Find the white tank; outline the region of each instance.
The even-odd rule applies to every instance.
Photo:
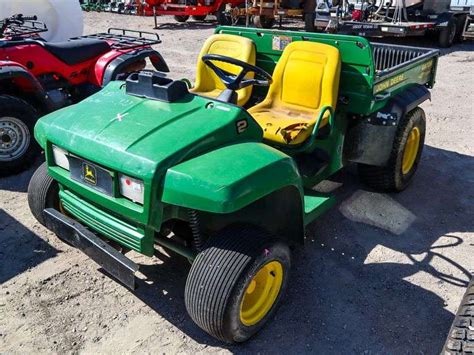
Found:
[[[25,16],[30,16],[37,15],[39,21],[46,23],[49,31],[40,35],[45,39],[53,42],[64,41],[70,38],[82,35],[83,31],[83,14],[78,0],[0,0],[0,19],[6,18],[16,14],[22,14]]]

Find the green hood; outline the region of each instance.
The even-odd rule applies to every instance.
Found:
[[[151,177],[159,166],[165,169],[191,157],[218,147],[242,141],[262,141],[262,131],[246,112],[238,107],[190,94],[177,101],[170,103],[134,97],[126,94],[124,85],[120,82],[112,82],[100,92],[75,105],[53,113],[40,119],[35,128],[35,137],[44,149],[48,141],[78,156],[112,169],[145,179]],[[248,128],[239,134],[236,126],[238,121],[243,119],[247,120]]]

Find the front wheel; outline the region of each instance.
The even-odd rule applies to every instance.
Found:
[[[58,183],[49,176],[47,172],[47,164],[45,162],[36,170],[31,179],[28,188],[28,201],[29,207],[34,217],[43,225],[45,225],[44,216],[44,209],[49,208],[54,208],[60,210],[59,191]]]
[[[397,130],[392,149],[392,151],[386,166],[381,167],[362,164],[358,165],[359,174],[362,181],[372,188],[381,191],[393,191],[398,192],[404,190],[408,185],[412,179],[417,169],[422,152],[424,144],[426,125],[425,113],[421,108],[417,107],[404,116]]]
[[[211,335],[223,341],[230,343],[245,341],[253,335],[265,324],[275,311],[286,289],[290,267],[290,251],[286,244],[273,238],[264,231],[253,227],[237,227],[228,228],[210,239],[206,247],[197,257],[192,265],[185,287],[185,302],[188,313],[197,325]]]
[[[40,148],[33,137],[34,126],[38,118],[38,115],[35,109],[25,101],[16,97],[4,95],[0,97],[0,176],[8,176],[22,171],[29,167],[40,153]]]

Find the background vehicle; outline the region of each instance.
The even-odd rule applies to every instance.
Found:
[[[236,7],[244,4],[245,0],[146,0],[147,4],[153,8],[153,12],[155,16],[160,15],[173,15],[175,20],[178,22],[186,22],[190,16],[195,20],[202,21],[209,15],[215,15],[219,24],[223,25],[230,24],[230,18],[225,13],[226,6]]]
[[[363,37],[222,27],[204,43],[198,64],[196,87],[189,92],[183,81],[174,81],[159,73],[136,73],[129,77],[126,84],[111,83],[99,93],[68,109],[42,118],[36,126],[35,136],[45,151],[47,161],[32,177],[28,191],[28,201],[33,215],[62,239],[82,250],[122,283],[133,289],[138,266],[107,242],[118,243],[121,251],[134,250],[147,256],[160,252],[158,246],[170,249],[193,261],[185,290],[185,302],[189,314],[200,327],[213,336],[227,342],[242,342],[257,332],[274,313],[288,283],[291,264],[290,246],[305,244],[305,228],[334,204],[334,197],[313,188],[351,162],[357,163],[362,180],[375,189],[386,191],[403,191],[415,174],[423,148],[426,122],[424,112],[418,105],[430,97],[429,89],[434,85],[438,50],[370,43]],[[96,105],[104,107],[98,115]]]
[[[345,34],[351,34],[369,37],[394,37],[423,36],[431,34],[437,37],[439,47],[450,47],[454,42],[462,39],[464,27],[469,17],[469,10],[474,4],[473,0],[400,0],[385,2],[380,0],[373,3],[369,1],[355,2],[347,1],[336,9],[331,9],[327,6],[321,6],[316,10],[315,25],[317,29]]]
[[[119,29],[111,29],[106,33],[74,38],[66,42],[48,43],[37,36],[47,28],[37,22],[25,22],[25,18],[17,16],[6,20],[0,27],[3,31],[0,35],[0,74],[0,175],[9,175],[20,171],[30,165],[39,155],[40,150],[33,138],[33,128],[38,118],[45,114],[77,102],[98,91],[103,85],[124,75],[145,68],[147,57],[156,68],[165,71],[169,70],[158,52],[152,49],[151,45],[160,43],[159,35]]]
[[[471,282],[470,282],[462,300],[450,330],[442,354],[468,354],[474,352],[474,278],[471,278]]]

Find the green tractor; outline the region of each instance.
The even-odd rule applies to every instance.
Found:
[[[184,300],[188,313],[198,326],[214,337],[226,342],[243,342],[257,332],[274,313],[289,283],[291,260],[290,247],[305,244],[305,227],[335,204],[335,198],[312,188],[350,163],[358,163],[361,179],[374,189],[385,191],[403,191],[413,178],[422,152],[425,134],[425,115],[419,104],[430,98],[429,88],[434,84],[438,55],[437,50],[369,43],[363,37],[230,27],[220,27],[205,43],[198,60],[195,86],[190,89],[185,81],[173,81],[161,73],[145,71],[131,75],[125,83],[112,82],[100,92],[78,104],[41,118],[35,128],[35,137],[45,152],[46,162],[33,174],[28,193],[29,205],[34,216],[63,240],[86,253],[121,283],[133,289],[138,266],[124,254],[130,250],[152,257],[158,246],[178,253],[192,262],[185,288]]]

